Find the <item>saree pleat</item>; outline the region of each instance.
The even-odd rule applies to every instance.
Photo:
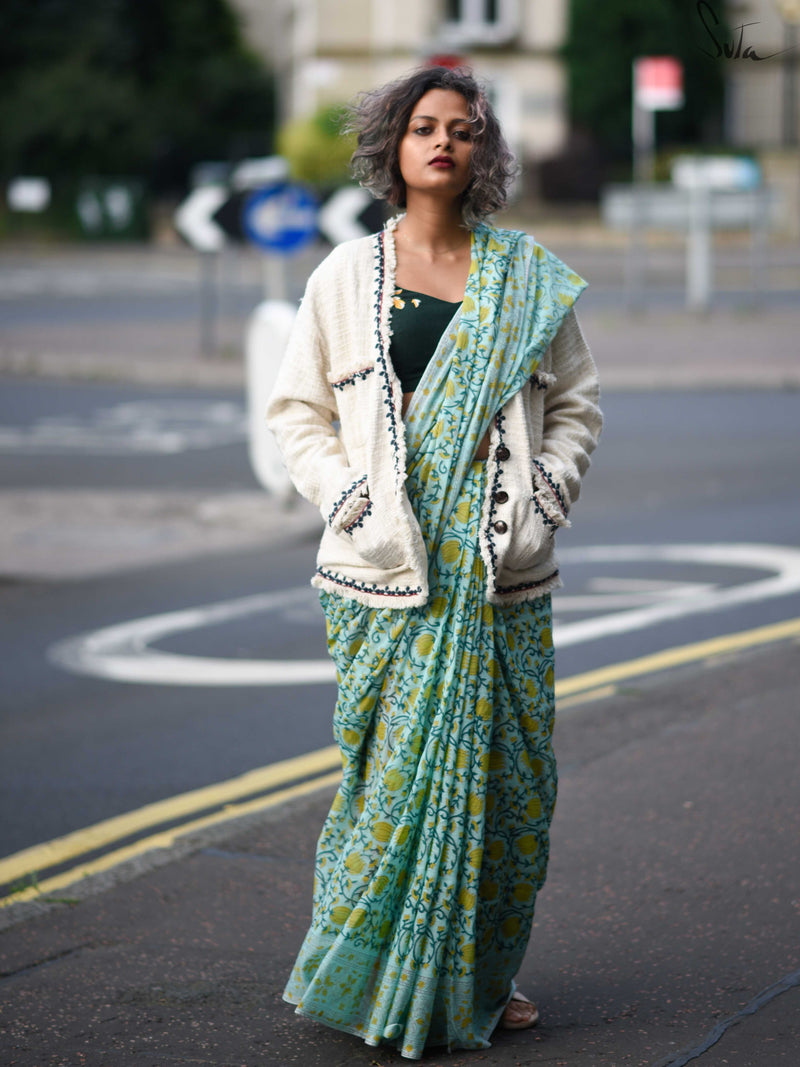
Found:
[[[458,342],[464,328],[464,314],[451,322],[406,414],[407,491],[428,549],[430,594],[425,607],[401,610],[371,608],[328,593],[320,594],[339,687],[333,730],[342,753],[343,778],[317,844],[312,922],[283,995],[300,1013],[361,1037],[370,1045],[393,1042],[407,1058],[418,1058],[426,1045],[485,1049],[511,993],[528,942],[537,892],[545,878],[557,770],[551,744],[554,706],[550,597],[500,608],[488,604],[478,534],[486,481],[485,466],[471,458],[499,402],[536,363],[522,361],[503,378],[475,374]]]

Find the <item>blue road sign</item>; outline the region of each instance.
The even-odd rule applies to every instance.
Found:
[[[289,183],[283,183],[254,191],[247,198],[242,209],[242,228],[246,237],[259,248],[272,253],[289,254],[297,251],[317,237],[317,219],[318,205],[313,195],[305,187]]]

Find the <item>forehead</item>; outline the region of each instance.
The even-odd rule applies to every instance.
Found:
[[[461,119],[469,121],[469,109],[466,99],[458,92],[454,90],[436,88],[428,91],[418,100],[411,113],[412,118],[419,115],[423,115],[451,121]]]

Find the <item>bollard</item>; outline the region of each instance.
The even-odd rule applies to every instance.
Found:
[[[692,310],[703,311],[708,310],[712,291],[711,198],[711,189],[697,182],[688,189],[689,202],[688,225],[686,252],[686,295],[687,307]]]
[[[250,462],[257,479],[267,491],[282,499],[288,508],[295,500],[296,494],[286,471],[273,435],[266,425],[265,414],[268,397],[274,385],[296,315],[296,304],[281,300],[266,300],[256,307],[249,320],[246,336],[246,376]]]

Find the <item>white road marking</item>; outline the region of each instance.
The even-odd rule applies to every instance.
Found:
[[[70,451],[125,454],[174,454],[193,449],[204,449],[243,441],[247,435],[247,421],[243,404],[232,401],[178,400],[180,399],[130,402],[96,410],[84,419],[67,416],[42,417],[28,426],[18,427],[0,426],[0,450],[37,452]]]
[[[149,646],[164,637],[269,611],[294,610],[316,596],[307,585],[134,620],[61,642],[49,649],[49,660],[72,672],[124,682],[165,685],[246,686],[322,684],[335,681],[335,670],[330,660],[256,660],[216,658],[165,653]],[[788,547],[750,544],[715,544],[707,545],[613,546],[566,550],[561,557],[572,563],[649,563],[694,564],[766,571],[770,576],[720,588],[706,582],[696,585],[691,593],[682,582],[680,595],[664,590],[667,595],[657,602],[566,624],[555,624],[554,639],[559,648],[650,627],[663,622],[800,592],[800,550]],[[601,588],[601,596],[580,598],[599,606],[609,606]],[[558,611],[566,598],[558,600]]]
[[[578,549],[562,552],[562,559],[582,563],[628,563],[643,562],[686,563],[765,570],[771,572],[771,577],[720,588],[716,587],[695,597],[671,600],[651,606],[580,621],[554,628],[554,641],[562,647],[617,634],[639,630],[664,622],[691,615],[702,614],[786,595],[800,591],[800,550],[785,546],[746,544],[713,544],[709,545],[673,545],[615,546]]]
[[[245,597],[197,608],[151,616],[110,627],[58,643],[49,650],[48,659],[70,671],[120,681],[150,684],[221,686],[317,684],[336,680],[335,669],[329,659],[319,660],[277,661],[216,658],[170,654],[148,647],[153,643],[168,636],[265,612],[292,607],[309,595],[308,586]]]
[[[595,611],[640,606],[668,599],[692,597],[716,589],[714,583],[640,579],[617,577],[598,578],[590,579],[586,584],[589,594],[579,595],[557,594],[557,605],[558,613],[574,611]]]

